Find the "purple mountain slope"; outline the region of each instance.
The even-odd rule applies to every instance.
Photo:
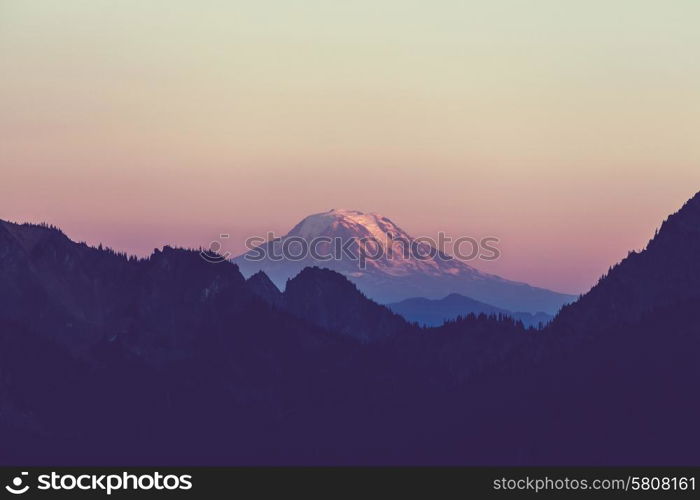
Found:
[[[524,326],[537,328],[550,322],[554,317],[543,312],[535,313],[513,312],[484,303],[459,294],[454,293],[438,300],[417,297],[386,305],[389,309],[405,318],[406,320],[428,326],[438,326],[447,321],[473,314],[477,315],[482,314],[508,316],[523,322]]]
[[[563,305],[572,302],[576,297],[514,281],[480,271],[462,261],[435,251],[428,257],[430,247],[417,241],[388,218],[378,214],[341,209],[335,209],[328,212],[311,215],[305,218],[281,238],[268,242],[234,259],[244,275],[250,276],[262,269],[278,287],[283,289],[287,280],[297,275],[303,268],[317,266],[331,269],[343,274],[371,299],[381,303],[391,303],[415,297],[439,299],[453,293],[458,293],[503,309],[515,311],[556,313]],[[360,243],[349,248],[355,253],[349,256],[337,251],[336,242],[361,242],[372,239],[366,254],[380,256],[375,259],[366,259],[363,267],[358,259]],[[316,256],[309,255],[295,260],[276,258],[284,255],[283,248],[296,256],[305,245],[310,249],[312,241],[318,241]],[[405,255],[406,242],[420,249],[421,256]]]

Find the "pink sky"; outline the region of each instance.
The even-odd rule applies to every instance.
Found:
[[[579,2],[577,6],[554,1],[445,2],[439,6],[409,1],[223,3],[49,0],[40,2],[4,1],[0,13],[0,218],[22,221],[48,221],[61,227],[73,238],[141,254],[163,244],[204,245],[221,232],[231,233],[235,252],[250,233],[285,232],[307,214],[343,207],[383,213],[416,237],[441,231],[454,235],[500,237],[503,257],[481,269],[565,292],[584,292],[612,263],[644,245],[664,218],[700,189],[700,39],[698,2]]]

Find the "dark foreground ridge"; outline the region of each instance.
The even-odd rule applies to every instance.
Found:
[[[668,219],[643,253],[631,253],[580,300],[565,308],[545,330],[526,329],[508,316],[470,315],[433,328],[419,328],[365,297],[346,278],[332,271],[312,267],[290,281],[282,294],[263,273],[245,280],[234,263],[209,264],[193,251],[166,247],[144,260],[72,242],[56,228],[0,222],[0,462],[8,464],[498,464],[655,464],[700,464],[699,399],[700,357],[700,194],[696,196]]]

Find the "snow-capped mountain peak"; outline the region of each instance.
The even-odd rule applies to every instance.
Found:
[[[360,266],[351,273],[355,276],[361,276],[367,269],[393,276],[402,276],[417,272],[433,275],[449,274],[453,275],[479,273],[475,269],[462,262],[438,253],[436,248],[423,241],[418,242],[390,219],[380,214],[347,209],[333,209],[326,212],[311,215],[305,218],[290,231],[283,239],[292,237],[301,238],[310,242],[316,238],[334,238],[344,243],[353,239],[369,258],[365,262],[366,270]],[[321,243],[320,248],[327,248]]]
[[[506,280],[498,276],[483,273],[463,261],[447,256],[422,238],[414,238],[387,217],[380,214],[349,209],[334,209],[305,217],[284,236],[270,241],[234,259],[245,276],[249,276],[262,269],[280,289],[284,289],[286,281],[307,267],[317,266],[334,270],[343,274],[356,284],[367,296],[380,302],[395,302],[412,297],[441,298],[451,293],[458,293],[509,310],[534,312],[539,311],[556,312],[561,305],[570,301],[573,297],[519,283]],[[342,247],[350,248],[352,256],[338,250]]]
[[[305,239],[323,236],[334,236],[347,237],[351,236],[359,238],[368,237],[373,237],[380,241],[385,240],[389,237],[401,236],[408,238],[409,236],[388,218],[376,213],[365,213],[357,210],[341,209],[333,209],[326,212],[311,215],[305,218],[286,235],[301,237]]]

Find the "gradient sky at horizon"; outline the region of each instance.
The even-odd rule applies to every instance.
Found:
[[[558,0],[420,1],[400,0],[312,1],[206,1],[0,0],[0,218],[21,221],[48,221],[61,227],[73,238],[141,254],[166,243],[200,247],[221,233],[232,234],[232,251],[241,250],[244,236],[273,230],[282,234],[306,215],[342,207],[382,213],[416,236],[444,231],[451,235],[499,236],[504,257],[480,269],[565,292],[583,292],[629,250],[642,248],[664,218],[700,189],[700,1],[593,0],[572,2]]]

